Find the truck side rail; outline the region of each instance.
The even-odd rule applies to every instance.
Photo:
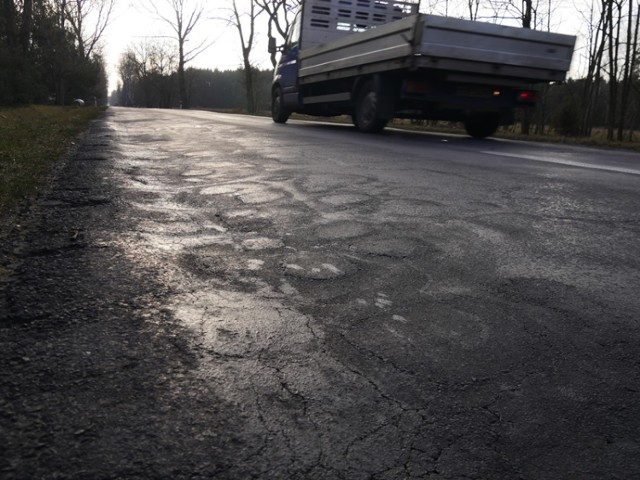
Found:
[[[351,34],[337,40],[301,51],[299,77],[301,85],[333,79],[405,68],[438,70],[446,74],[456,72],[470,75],[491,77],[493,81],[532,83],[564,80],[570,65],[576,38],[573,36],[432,15],[418,14],[362,32]]]
[[[407,59],[412,56],[414,48],[412,42],[415,26],[418,16],[415,15],[362,32],[350,35],[326,44],[302,50],[299,57],[300,62],[299,77],[301,84],[325,80],[329,78],[334,79],[361,73],[361,69],[368,66],[379,65],[378,71],[387,69],[395,69],[404,67]]]
[[[430,15],[423,15],[423,28],[418,66],[431,68],[500,76],[517,77],[524,80],[539,81],[562,81],[570,67],[576,38],[572,36],[554,33]]]
[[[304,0],[303,5],[301,48],[305,49],[331,42],[355,32],[360,32],[380,26],[418,13],[420,0],[341,0],[337,1],[327,0]]]

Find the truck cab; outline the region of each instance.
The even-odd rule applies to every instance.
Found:
[[[298,57],[300,42],[302,11],[298,11],[293,21],[287,38],[284,44],[281,48],[281,55],[275,68],[272,86],[272,116],[274,121],[278,123],[285,123],[288,119],[291,112],[299,109],[298,82]],[[275,45],[271,44],[270,48],[271,52],[275,50]]]

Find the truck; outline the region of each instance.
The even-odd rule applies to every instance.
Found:
[[[538,97],[536,87],[541,84],[564,81],[570,66],[576,38],[569,35],[420,13],[420,0],[302,0],[284,45],[278,47],[273,38],[268,42],[271,54],[281,51],[280,59],[275,67],[271,91],[271,113],[275,123],[286,123],[292,112],[322,117],[349,115],[357,129],[363,132],[380,132],[392,118],[439,120],[463,123],[468,134],[478,138],[490,136],[502,125],[513,124],[516,110],[534,107]]]

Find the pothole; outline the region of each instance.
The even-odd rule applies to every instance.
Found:
[[[217,185],[205,188],[204,188],[199,192],[203,195],[225,195],[234,194],[242,191],[242,187],[235,185]]]
[[[240,199],[246,204],[260,204],[274,202],[282,199],[285,197],[284,193],[275,191],[245,191],[239,194]]]
[[[301,252],[297,254],[287,258],[284,264],[284,269],[285,275],[293,277],[320,280],[328,280],[335,279],[349,275],[355,272],[357,268],[354,264],[343,258],[333,255],[326,255],[321,253]]]
[[[244,240],[242,243],[243,248],[250,250],[269,250],[278,249],[284,247],[284,243],[281,239],[277,239],[265,237],[258,237]]]
[[[365,235],[370,233],[369,227],[363,224],[345,221],[340,221],[317,227],[316,231],[319,238],[328,240],[353,238]]]
[[[342,195],[332,195],[323,197],[321,201],[330,205],[334,206],[338,206],[349,205],[366,202],[370,198],[365,195],[353,194],[346,194]]]
[[[374,256],[380,256],[394,258],[407,258],[413,253],[416,247],[415,243],[409,240],[401,239],[387,239],[369,240],[365,239],[354,244],[353,247],[357,252]]]

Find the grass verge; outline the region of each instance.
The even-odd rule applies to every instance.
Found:
[[[86,129],[91,121],[100,115],[105,109],[92,107],[80,108],[45,106],[28,106],[15,108],[0,108],[0,218],[15,210],[18,205],[33,198],[42,190],[53,167],[59,163],[72,144],[75,137]]]

